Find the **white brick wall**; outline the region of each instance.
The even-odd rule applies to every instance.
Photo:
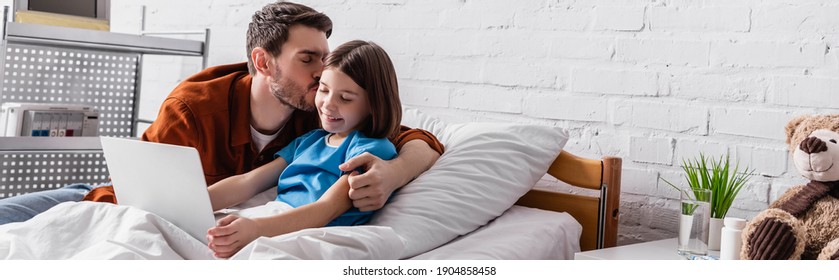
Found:
[[[810,77],[802,76],[779,76],[774,79],[774,89],[769,96],[768,101],[774,104],[789,106],[811,107],[839,109],[839,83],[839,79]]]
[[[535,0],[433,1],[373,0],[342,2],[320,0],[303,2],[330,15],[336,24],[330,46],[358,38],[379,42],[395,59],[405,106],[422,108],[452,122],[481,120],[530,123],[568,127],[571,136],[566,149],[584,156],[616,155],[624,158],[621,244],[676,236],[676,192],[658,178],[682,184],[680,163],[703,152],[709,155],[731,154],[734,159],[755,169],[758,174],[741,193],[728,215],[751,218],[787,189],[803,182],[789,160],[782,127],[792,118],[801,114],[834,113],[839,107],[839,3],[827,0],[661,1],[634,0],[554,1]],[[244,33],[251,14],[267,1],[113,0],[113,31],[138,32],[141,5],[148,5],[146,29],[157,30],[212,28],[211,65],[244,60]],[[146,68],[161,70],[144,78],[141,111],[149,115],[173,85],[193,71],[195,63],[176,60],[156,60]]]
[[[787,171],[788,153],[784,146],[779,144],[774,147],[757,147],[749,145],[737,145],[735,155],[739,162],[750,163],[749,167],[754,169],[755,173],[763,176],[774,177],[778,177]]]
[[[475,110],[491,112],[510,113],[520,114],[522,111],[522,99],[524,94],[524,90],[518,89],[502,88],[491,86],[465,86],[455,90],[451,97],[451,107],[459,109]]]
[[[616,60],[618,61],[638,64],[642,65],[653,64],[679,65],[686,66],[707,66],[710,46],[707,42],[697,41],[680,41],[653,39],[641,40],[632,38],[626,39],[619,39],[616,48]]]
[[[639,163],[646,163],[666,165],[672,165],[673,161],[673,155],[675,140],[672,138],[644,137],[630,137],[630,149],[629,154],[631,161]]]
[[[669,78],[671,95],[680,99],[686,99],[690,100],[694,99],[715,101],[734,102],[742,101],[747,102],[761,102],[765,99],[766,93],[770,83],[765,76],[763,77],[758,74],[747,73],[714,74],[698,73],[680,73]]]
[[[712,110],[713,118],[710,125],[714,127],[714,134],[723,134],[738,135],[757,138],[775,139],[781,141],[785,140],[784,127],[793,116],[791,112],[787,110],[775,109],[764,109],[744,108],[734,107],[726,107],[716,108]]]
[[[675,148],[675,156],[676,160],[675,164],[680,164],[685,160],[692,160],[701,154],[711,158],[718,158],[727,154],[733,154],[733,151],[730,150],[728,146],[720,142],[693,139],[689,138],[681,138],[676,140],[677,144]]]
[[[822,1],[809,1],[806,3],[770,3],[777,1],[771,1],[769,4],[757,6],[752,9],[752,30],[759,32],[782,32],[790,34],[803,33],[821,34],[822,33],[834,33],[839,31],[839,19],[834,15],[839,14],[839,7],[832,5],[823,5],[823,3],[833,3]]]
[[[578,92],[589,93],[597,93],[644,96],[654,95],[658,95],[658,74],[651,71],[599,69],[581,68],[572,70],[571,85],[571,90]]]
[[[524,101],[524,113],[529,116],[540,118],[567,120],[585,121],[594,122],[605,122],[607,111],[606,103],[601,97],[585,97],[564,95],[557,92],[542,92],[540,91],[526,97]]]
[[[633,127],[648,128],[685,133],[688,134],[707,135],[708,131],[708,110],[706,106],[702,105],[678,103],[663,103],[659,101],[624,100],[620,100],[612,103],[615,107],[612,122],[617,125],[624,125]]]
[[[595,21],[593,27],[596,30],[625,31],[640,31],[644,26],[644,18],[645,6],[596,6],[594,9],[594,13]]]
[[[443,86],[433,85],[424,85],[411,82],[404,82],[400,84],[400,98],[402,103],[406,106],[438,107],[443,108],[449,107],[450,102],[451,88]]]
[[[556,58],[586,59],[609,60],[612,55],[614,46],[613,38],[604,38],[592,36],[579,37],[561,36],[557,36],[551,41],[550,56]]]
[[[822,65],[824,61],[824,56],[826,48],[823,42],[799,42],[753,41],[738,42],[722,41],[713,43],[711,55],[711,64],[716,66],[731,67],[816,67]]]
[[[680,7],[680,3],[672,3],[676,5],[669,5],[666,7],[652,7],[650,14],[650,31],[685,31],[701,33],[704,32],[747,32],[750,28],[750,13],[751,9],[748,7],[730,6],[698,7]]]

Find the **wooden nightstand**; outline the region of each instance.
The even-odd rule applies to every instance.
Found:
[[[661,240],[634,244],[622,246],[582,252],[575,253],[575,260],[685,260],[685,258],[677,254],[677,240],[675,238]],[[719,257],[719,251],[709,251],[709,255]]]

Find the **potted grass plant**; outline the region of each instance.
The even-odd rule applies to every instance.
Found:
[[[717,159],[710,158],[701,153],[698,158],[690,159],[683,159],[683,168],[685,177],[688,185],[691,191],[703,189],[707,189],[711,191],[711,220],[708,245],[710,250],[719,250],[720,233],[722,228],[723,220],[737,195],[754,173],[754,169],[749,169],[748,166],[741,168],[738,162],[732,166],[729,154],[721,156]],[[685,191],[665,179],[661,178],[664,182],[682,192]]]

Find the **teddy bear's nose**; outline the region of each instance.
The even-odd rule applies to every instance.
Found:
[[[820,139],[816,137],[811,136],[806,139],[800,143],[800,149],[808,154],[818,153],[822,152],[827,151],[827,146],[825,142]]]

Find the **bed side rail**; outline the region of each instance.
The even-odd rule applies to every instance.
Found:
[[[615,157],[604,157],[600,160],[589,159],[576,156],[563,150],[549,168],[547,173],[564,182],[574,186],[597,190],[601,193],[596,197],[542,190],[532,190],[519,199],[517,203],[519,205],[555,211],[567,212],[578,220],[583,227],[583,232],[581,238],[581,247],[583,251],[616,246],[619,220],[621,158]]]

